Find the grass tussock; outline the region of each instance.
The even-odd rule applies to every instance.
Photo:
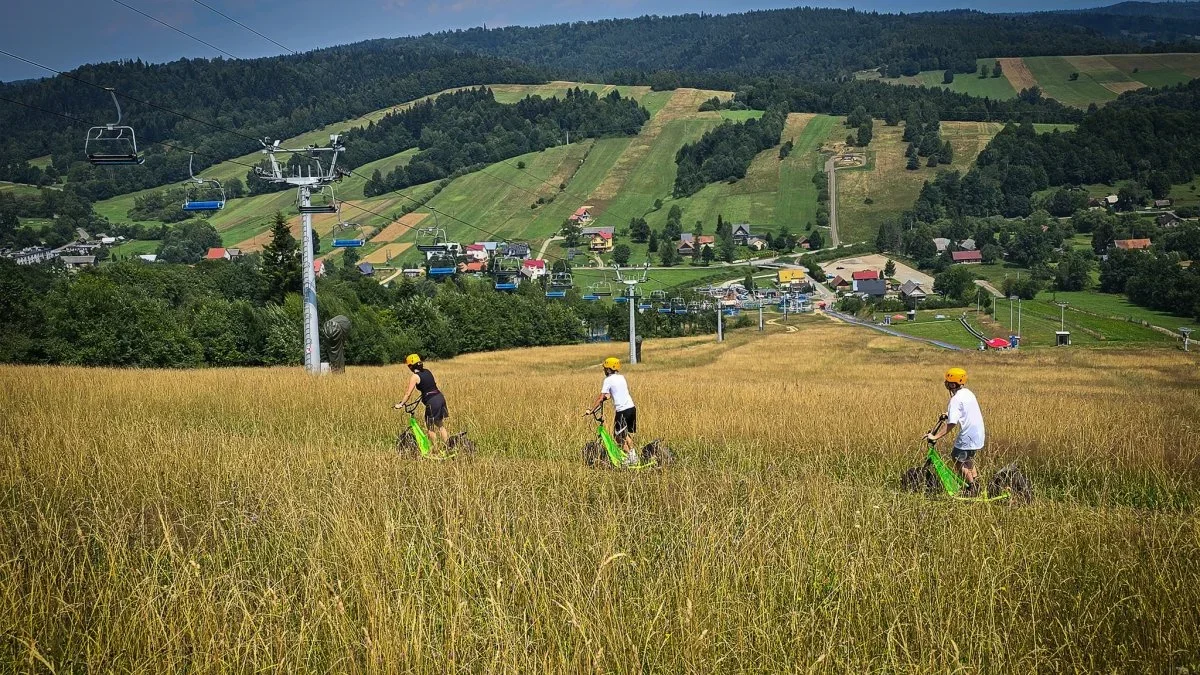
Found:
[[[469,429],[481,452],[473,463],[400,462],[389,446],[402,420],[391,408],[405,378],[401,368],[352,369],[345,377],[312,379],[294,370],[128,371],[0,367],[0,670],[71,672],[253,671],[392,672],[702,672],[808,670],[830,672],[1157,672],[1200,667],[1200,519],[1199,381],[1194,361],[1175,351],[1047,351],[1018,354],[944,353],[869,335],[848,327],[809,324],[792,334],[733,333],[723,346],[696,338],[647,343],[647,364],[627,369],[645,438],[669,438],[681,463],[663,473],[594,472],[580,467],[577,453],[590,431],[578,414],[600,383],[599,361],[621,346],[582,346],[472,355],[431,366],[447,394],[456,427]],[[933,500],[898,493],[898,473],[921,458],[919,437],[946,403],[940,374],[949,365],[966,365],[990,426],[984,474],[1016,459],[1035,482],[1039,499],[1024,509]]]

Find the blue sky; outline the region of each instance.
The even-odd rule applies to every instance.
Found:
[[[578,0],[202,0],[208,4],[296,51],[381,37],[395,37],[472,26],[535,25],[567,21],[688,12],[725,13],[756,9],[807,5],[893,12],[946,9],[979,5],[965,0],[839,0],[803,2],[703,0],[621,0],[605,3]],[[217,51],[146,18],[112,0],[3,0],[5,21],[0,24],[1,48],[64,71],[84,63],[137,58],[156,63],[184,57],[220,56]],[[274,55],[284,50],[217,15],[192,0],[120,0],[240,58]],[[1082,7],[1112,4],[1103,0],[998,0],[987,4],[988,11],[1019,11]],[[0,81],[49,75],[45,71],[0,54]]]

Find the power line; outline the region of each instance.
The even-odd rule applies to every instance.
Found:
[[[217,51],[235,60],[239,60],[239,58],[224,50],[210,43],[192,35],[157,18],[120,0],[111,0],[114,2],[133,11],[142,16],[173,30]]]
[[[214,8],[201,0],[192,0],[197,4],[240,26],[246,30],[260,37],[293,54],[297,54],[297,52],[291,49],[258,31],[248,26],[234,18]]]

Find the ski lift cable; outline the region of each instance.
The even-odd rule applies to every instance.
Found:
[[[175,31],[236,60],[241,60],[229,52],[173,26],[147,13],[120,0],[111,0],[114,2],[140,15]]]

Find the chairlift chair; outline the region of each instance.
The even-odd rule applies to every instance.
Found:
[[[444,229],[437,227],[424,227],[417,230],[417,250],[428,253],[446,250],[447,237]]]
[[[520,273],[522,262],[520,258],[507,256],[496,258],[494,267],[496,278],[494,286],[496,290],[502,290],[511,291],[516,290],[520,282]]]
[[[655,290],[651,292],[650,297],[651,302],[658,303],[662,303],[666,302],[667,298],[667,293],[663,290]]]
[[[671,309],[673,314],[682,315],[687,313],[687,305],[685,301],[682,297],[676,297],[671,299]]]
[[[193,164],[194,153],[190,153],[189,158],[189,175],[192,180],[186,189],[185,200],[182,206],[183,211],[215,211],[223,208],[226,201],[225,191],[217,179],[205,179],[194,175]],[[207,199],[203,197],[215,197],[215,199]],[[207,188],[208,194],[203,194]]]
[[[572,275],[568,272],[558,272],[551,275],[548,289],[544,295],[548,298],[565,298],[567,291],[573,286]]]
[[[339,213],[339,207],[333,189],[331,185],[320,186],[319,196],[315,199],[310,199],[310,205],[306,206],[300,204],[299,209],[300,214],[334,214]]]
[[[122,112],[113,88],[105,88],[110,94],[117,110],[117,120],[113,123],[92,127],[88,130],[85,140],[85,157],[93,166],[125,166],[142,164],[145,160],[138,152],[135,130],[130,126],[121,124]]]
[[[592,284],[589,288],[591,294],[602,297],[607,297],[612,296],[612,289],[611,284],[607,281],[601,281]]]

